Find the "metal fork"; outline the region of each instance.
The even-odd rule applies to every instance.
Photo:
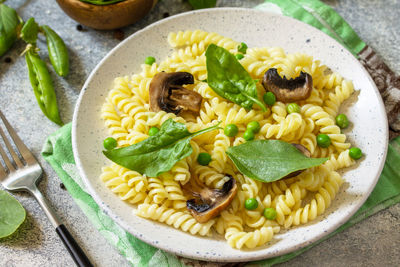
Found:
[[[2,127],[0,127],[0,134],[12,159],[8,157],[4,149],[0,145],[0,154],[6,166],[3,166],[0,162],[0,181],[5,188],[10,191],[27,191],[33,195],[41,206],[52,224],[55,228],[57,233],[72,257],[77,266],[92,266],[89,260],[67,229],[60,221],[46,199],[44,197],[38,189],[36,184],[41,177],[43,172],[41,167],[35,158],[15,132],[0,110],[0,116],[21,157],[19,157],[4,133]]]

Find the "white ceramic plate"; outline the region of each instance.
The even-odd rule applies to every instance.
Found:
[[[75,159],[81,176],[94,199],[107,214],[125,229],[140,239],[154,246],[182,256],[212,261],[249,261],[281,255],[303,247],[327,235],[349,219],[365,201],[374,187],[381,172],[386,154],[388,136],[386,115],[380,95],[369,75],[356,59],[338,43],[323,33],[310,26],[290,18],[257,10],[233,8],[220,8],[185,13],[160,21],[134,34],[117,46],[99,63],[86,82],[79,98],[73,119],[72,140]],[[304,52],[311,55],[352,81],[359,92],[358,101],[350,106],[346,113],[354,125],[347,133],[351,142],[361,148],[366,155],[356,168],[345,171],[344,178],[346,182],[326,213],[310,223],[277,234],[268,245],[252,250],[240,250],[232,249],[223,238],[209,238],[190,235],[172,227],[135,216],[131,205],[124,202],[110,191],[99,178],[103,166],[110,163],[102,154],[102,141],[108,134],[99,113],[102,105],[115,77],[129,75],[140,71],[140,65],[146,56],[151,55],[160,61],[173,51],[167,44],[166,38],[170,31],[189,30],[199,29],[218,33],[238,41],[245,41],[250,47],[277,46],[283,47],[286,52]]]

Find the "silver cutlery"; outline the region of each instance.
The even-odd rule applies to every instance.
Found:
[[[42,176],[43,170],[33,155],[30,151],[18,136],[1,111],[0,112],[0,117],[4,124],[18,151],[15,151],[2,128],[0,126],[0,134],[11,157],[9,158],[4,148],[0,145],[0,155],[6,165],[4,167],[0,162],[0,181],[5,188],[10,191],[26,191],[35,197],[52,224],[60,238],[72,257],[77,266],[93,266],[90,262],[88,258],[64,225],[60,221],[46,199],[44,197],[37,187],[37,183]]]

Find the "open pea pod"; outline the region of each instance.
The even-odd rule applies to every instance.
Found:
[[[67,48],[64,42],[58,34],[47,25],[40,26],[46,37],[47,44],[49,55],[50,60],[53,67],[58,75],[64,77],[68,75],[69,71],[69,58]]]
[[[0,57],[4,54],[10,49],[17,39],[20,26],[22,22],[14,9],[9,7],[4,4],[0,4]]]
[[[35,96],[40,107],[43,113],[52,121],[59,125],[64,125],[60,118],[57,103],[56,96],[51,77],[49,72],[45,63],[33,49],[29,49],[25,55],[26,61],[28,68],[29,74],[29,78],[34,91]]]

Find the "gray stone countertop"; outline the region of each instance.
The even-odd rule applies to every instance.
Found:
[[[128,266],[128,262],[97,232],[67,192],[60,187],[60,181],[56,174],[40,155],[41,148],[47,136],[59,128],[44,117],[35,100],[28,78],[24,58],[18,55],[25,49],[20,41],[13,49],[0,59],[0,108],[18,132],[20,136],[36,155],[45,171],[45,175],[39,187],[51,204],[92,260],[98,266]],[[400,203],[368,218],[280,266],[400,266]],[[117,37],[120,33],[113,31],[98,31],[86,28],[82,31],[77,30],[78,23],[67,17],[53,0],[8,0],[7,4],[17,9],[23,20],[33,16],[41,24],[51,25],[65,40],[71,56],[71,74],[65,79],[55,78],[55,85],[62,119],[66,122],[71,121],[75,104],[83,84],[90,72],[108,51],[120,42]],[[11,237],[0,241],[0,266],[73,266],[73,261],[60,241],[50,223],[34,199],[25,193],[15,193],[14,195],[27,210],[27,218],[17,233]],[[396,73],[400,74],[400,0],[325,0],[324,2],[336,9],[349,23],[366,43],[376,50]],[[138,30],[166,16],[190,10],[190,6],[182,0],[161,0],[147,17],[132,26],[122,29],[126,37]],[[219,0],[218,6],[229,6],[252,7],[264,1],[261,0]]]

